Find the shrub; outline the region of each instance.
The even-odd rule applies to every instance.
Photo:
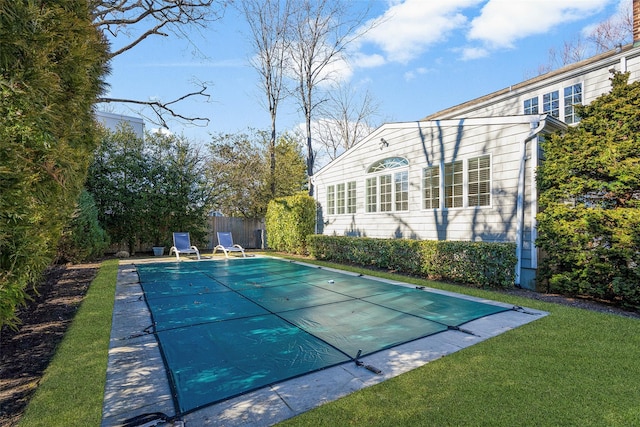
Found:
[[[468,284],[480,287],[494,287],[505,288],[513,285],[515,278],[516,257],[514,244],[504,243],[437,241],[400,239],[381,239],[338,236],[312,235],[307,238],[309,253],[317,259],[350,263],[365,266],[393,270],[404,274],[419,275],[434,279],[446,280]]]
[[[76,210],[70,224],[65,230],[58,248],[58,261],[77,263],[96,260],[104,255],[104,252],[108,246],[109,240],[106,232],[100,225],[98,221],[98,211],[93,196],[85,190],[81,193]]]
[[[640,262],[640,253],[637,249],[640,245],[640,217],[637,209],[621,209],[609,210],[581,207],[568,207],[560,205],[549,208],[538,217],[545,232],[540,242],[545,251],[553,255],[544,259],[544,268],[540,270],[539,281],[548,291],[571,295],[589,296],[610,301],[629,308],[640,308],[640,272],[637,267]]]
[[[269,201],[265,222],[267,233],[268,246],[274,250],[298,254],[306,254],[307,250],[307,237],[315,232],[316,203],[314,199],[306,194],[301,193],[297,195],[279,198]]]

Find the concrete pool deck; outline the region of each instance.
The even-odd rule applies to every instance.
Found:
[[[526,308],[522,310],[510,310],[485,317],[466,323],[463,329],[472,333],[449,330],[379,352],[361,359],[363,363],[381,369],[382,374],[378,375],[354,363],[346,363],[275,384],[189,413],[165,425],[204,426],[269,426],[361,389],[381,382],[421,366],[429,362],[546,316],[546,312]],[[139,281],[135,264],[163,261],[174,261],[175,258],[121,260],[117,280],[103,410],[102,426],[120,426],[127,419],[145,414],[163,413],[170,417],[175,415],[174,403],[162,356],[152,328],[152,321]],[[429,289],[434,292],[511,308],[511,305],[438,290]],[[414,286],[397,281],[386,281],[397,285]],[[217,262],[213,259],[199,262]]]

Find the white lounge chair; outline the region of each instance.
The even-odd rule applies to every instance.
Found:
[[[217,232],[218,244],[213,251],[214,256],[218,249],[222,250],[227,258],[229,258],[229,252],[241,252],[243,257],[246,257],[244,250],[240,245],[234,244],[231,232]]]
[[[175,245],[170,248],[169,256],[174,252],[175,252],[176,257],[179,261],[179,254],[196,254],[199,261],[200,259],[200,254],[198,248],[195,246],[191,245],[189,232],[173,232],[173,244]]]

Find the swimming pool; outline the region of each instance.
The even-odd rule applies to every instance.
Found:
[[[272,258],[256,257],[221,261],[141,264],[136,266],[166,367],[177,412],[183,414],[276,383],[341,364],[359,362],[357,358],[460,326],[475,319],[510,310],[504,306],[471,300],[345,273]]]

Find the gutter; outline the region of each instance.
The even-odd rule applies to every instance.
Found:
[[[520,148],[520,164],[518,178],[517,203],[516,204],[516,250],[517,262],[515,270],[515,285],[521,288],[521,281],[522,259],[524,236],[524,205],[525,183],[525,164],[527,159],[526,148],[528,142],[536,138],[541,131],[546,127],[546,116],[539,121],[531,123],[531,130],[529,134],[522,142]],[[537,149],[536,152],[532,152],[532,157],[536,155],[536,165],[537,163]]]

